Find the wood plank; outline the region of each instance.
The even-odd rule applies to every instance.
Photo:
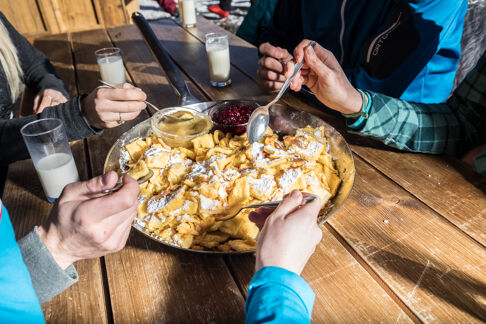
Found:
[[[35,0],[12,1],[10,0],[0,0],[0,10],[7,18],[12,25],[21,33],[41,33],[46,31],[43,24],[42,19]]]
[[[346,250],[328,230],[323,230],[323,238],[307,265],[302,274],[303,278],[309,283],[316,295],[312,319],[313,323],[357,323],[361,322],[392,323],[398,318],[400,323],[409,323],[416,319],[407,309],[403,310],[394,300]],[[247,291],[254,269],[254,257],[246,256],[233,256],[229,261],[242,290]]]
[[[309,264],[304,276],[316,291],[318,297],[314,314],[315,321],[319,322],[325,319],[331,319],[331,321],[354,322],[366,320],[387,321],[387,319],[400,317],[404,321],[412,321],[407,314],[346,250],[328,231],[324,231],[325,238]],[[163,45],[168,44],[167,50],[173,54],[173,60],[189,74],[191,78],[215,100],[224,99],[236,91],[227,87],[214,92],[201,75],[203,69],[188,64],[189,59],[185,58],[183,54],[188,47],[184,42],[194,43],[184,30],[177,31],[178,26],[174,27],[169,24],[153,25],[158,36],[164,40]],[[235,275],[239,285],[245,294],[254,271],[253,267],[254,257],[250,256],[237,256],[227,259],[230,267]],[[239,75],[239,79],[233,85],[237,91],[243,87],[247,87],[246,91],[258,87],[255,82],[237,70],[235,70]],[[193,45],[187,57],[196,57],[195,51],[201,51]],[[365,289],[356,291],[360,285],[366,287],[371,294],[366,293]],[[347,307],[352,301],[353,305],[361,303],[359,307]],[[333,300],[335,308],[329,307],[329,300]],[[330,280],[320,279],[329,273]],[[181,37],[182,41],[177,41],[177,37]],[[260,89],[257,93],[261,93]]]
[[[361,159],[356,158],[358,174],[352,194],[340,213],[329,222],[372,268],[415,313],[422,321],[455,322],[478,322],[486,320],[486,305],[484,301],[486,289],[486,250],[479,244],[415,198],[402,188],[383,176],[375,169]]]
[[[224,262],[221,257],[209,257],[167,248],[136,233],[132,233],[126,248],[119,252],[105,257],[113,316],[115,322],[190,322],[200,323],[213,322],[242,322],[244,301]],[[80,68],[89,74],[80,81],[80,88],[87,88],[94,78],[95,62],[94,56],[87,55],[95,45],[100,47],[109,41],[107,35],[101,31],[73,34],[76,63],[78,56],[83,58]],[[135,121],[118,128],[107,131],[96,139],[89,139],[88,144],[94,174],[101,173],[105,155],[112,143]],[[134,31],[130,28],[125,36],[122,30],[113,34],[118,46],[124,47],[125,58],[139,59],[145,62],[153,60],[144,43],[140,42],[129,43]],[[162,77],[162,73],[153,66],[147,79],[143,78],[148,74],[137,71],[135,64],[128,63],[127,68],[136,85],[146,85]],[[169,87],[166,83],[155,90],[148,92],[149,98],[157,98],[159,93],[169,93]]]
[[[347,133],[343,122],[341,118],[318,109],[317,107],[301,97],[286,95],[283,100],[288,104],[311,112],[321,117],[340,131],[350,143],[353,151],[444,217],[486,247],[486,179],[467,171],[465,167],[452,158],[446,159],[440,156],[399,152],[386,148],[383,144],[374,149],[370,145],[376,146],[376,142],[361,138]],[[210,32],[226,32],[229,36],[231,59],[232,64],[256,81],[257,59],[257,49],[247,42],[205,19],[199,16],[197,28],[191,28],[187,30],[204,43],[204,34]]]
[[[197,83],[207,96],[223,99],[250,99],[264,101],[271,99],[260,87],[253,82],[248,82],[247,76],[237,69],[231,66],[231,72],[232,85],[222,88],[211,87],[209,80],[209,73],[205,46],[198,40],[185,30],[181,28],[170,20],[164,20],[152,23],[151,26],[166,50],[177,62],[181,69],[187,72],[193,82]],[[185,52],[185,56],[180,54]]]
[[[98,259],[75,262],[75,266],[79,274],[79,282],[64,292],[42,305],[44,314],[47,322],[80,322],[107,323],[100,264]],[[52,207],[45,199],[41,185],[31,160],[25,160],[10,165],[3,200],[11,215],[17,238],[22,237],[36,225],[41,224],[48,216]],[[52,57],[55,65],[64,67],[61,73],[67,82],[74,82],[74,70],[71,59],[71,51],[67,35],[59,35],[40,40],[39,47],[48,57]],[[86,160],[83,141],[77,141],[71,145],[72,150],[81,179],[88,179]]]
[[[164,72],[161,68],[158,62],[156,62],[136,26],[131,25],[107,28],[110,37],[117,47],[121,49],[125,65],[130,74],[135,82],[135,84],[149,94],[148,100],[159,108],[163,108],[177,105],[178,101],[178,97],[169,84]],[[184,73],[183,76],[189,89],[194,96],[202,101],[208,100],[204,95]],[[137,47],[137,51],[132,51],[133,47]]]
[[[339,222],[338,233],[343,234],[347,241],[390,286],[394,291],[415,313],[422,320],[427,321],[433,318],[446,321],[459,318],[464,321],[474,321],[484,318],[484,301],[485,277],[485,266],[482,262],[486,252],[481,246],[401,188],[359,159],[358,168],[358,177],[353,194],[344,208],[330,223]],[[391,220],[382,218],[389,215],[401,221],[392,235],[387,225]],[[394,158],[394,166],[390,171],[402,169],[407,161]],[[438,163],[429,168],[445,168],[445,163]],[[380,252],[386,248],[386,258],[379,258]],[[464,298],[472,288],[474,297]],[[298,107],[310,109],[304,101]],[[415,168],[421,168],[420,162],[416,162]],[[401,153],[412,158],[417,155]],[[288,101],[300,102],[300,99],[296,98]],[[368,255],[376,255],[378,259],[373,259]],[[370,190],[374,199],[369,200]],[[369,226],[370,219],[377,219]],[[242,70],[250,64],[242,64]],[[471,193],[470,187],[463,192]],[[397,211],[396,202],[401,206]],[[360,147],[364,152],[368,148]],[[375,232],[383,227],[380,233]],[[357,214],[361,216],[359,223]],[[415,249],[411,253],[410,246]],[[391,247],[396,248],[390,253]],[[402,243],[406,248],[400,248]],[[476,205],[480,197],[475,200]],[[448,280],[442,281],[449,276]]]

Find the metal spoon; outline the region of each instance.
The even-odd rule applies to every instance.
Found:
[[[258,208],[262,207],[275,208],[282,202],[282,200],[278,200],[278,201],[267,202],[258,204],[248,205],[250,206],[245,206],[239,209],[238,212],[232,215],[219,217],[220,216],[215,216],[215,220],[218,221],[226,221],[232,219],[238,215],[242,210],[252,208]],[[307,203],[313,201],[317,197],[313,196],[307,196],[303,198],[306,202]]]
[[[188,121],[193,119],[191,118],[182,118],[176,117],[169,115],[165,115],[164,118],[171,119],[178,121],[178,122],[183,121]],[[99,82],[106,86],[107,86],[114,89],[119,89],[114,85],[109,83],[102,80],[99,80]],[[156,106],[148,101],[145,100],[144,102],[149,106],[153,108],[153,109],[157,111],[162,110]]]
[[[115,192],[119,190],[123,185],[123,183],[120,178],[119,182],[113,187],[114,188],[104,190],[100,193],[104,194],[107,194]],[[154,174],[154,172],[153,171],[149,169],[149,172],[144,176],[136,180],[140,184],[142,184],[149,180]]]
[[[295,64],[294,71],[291,77],[287,79],[275,98],[268,104],[264,106],[261,106],[254,110],[248,122],[246,135],[250,143],[258,142],[263,136],[269,123],[269,108],[279,100],[289,87],[292,81],[303,65],[301,61],[300,63]],[[308,46],[314,47],[317,43],[315,41],[311,41]]]

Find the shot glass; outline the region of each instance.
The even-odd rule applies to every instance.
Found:
[[[121,54],[121,50],[118,48],[103,48],[96,51],[95,52],[96,57],[99,68],[100,69],[101,79],[106,82],[112,84],[121,84],[126,82],[125,74],[125,70]]]
[[[182,22],[184,28],[188,28],[193,27],[196,25],[196,12],[195,7],[194,0],[179,0],[179,2],[180,10],[179,10]]]
[[[63,189],[67,184],[79,181],[79,176],[61,119],[51,118],[46,118],[31,122],[23,126],[21,130],[22,135],[42,184],[47,200],[52,203],[59,197]]]
[[[206,50],[208,58],[209,73],[211,85],[215,87],[223,87],[231,84],[230,73],[230,60],[228,40],[227,34],[223,33],[209,33],[205,35],[206,39]]]

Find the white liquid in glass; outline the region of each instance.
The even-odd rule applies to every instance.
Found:
[[[196,13],[195,9],[194,2],[193,0],[182,0],[184,1],[179,1],[179,6],[180,4],[181,9],[180,11],[183,25],[188,26],[197,24],[196,23]]]
[[[97,61],[99,66],[102,80],[109,83],[114,84],[119,84],[127,82],[125,76],[125,71],[122,58],[119,56],[109,56],[107,57],[99,58]]]
[[[35,167],[39,176],[45,193],[48,198],[58,198],[60,195],[64,187],[68,184],[79,181],[79,175],[72,155],[64,153],[55,153],[44,157],[38,161]]]
[[[206,52],[207,50],[209,69],[210,77],[210,81],[218,83],[222,82],[226,82],[230,77],[230,59],[229,50],[228,46],[217,44],[213,45],[207,45]]]

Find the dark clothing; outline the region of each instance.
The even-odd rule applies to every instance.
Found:
[[[158,4],[163,8],[163,10],[172,15],[174,15],[177,7],[177,2],[176,4],[175,0],[157,0]]]
[[[28,158],[29,154],[21,135],[20,130],[26,123],[42,118],[57,118],[62,119],[69,141],[90,136],[98,133],[86,123],[80,109],[80,96],[62,104],[44,109],[42,113],[26,117],[10,119],[16,104],[11,101],[10,90],[3,69],[0,65],[0,189],[0,196],[2,192],[8,165],[13,162]],[[0,11],[0,18],[6,27],[13,42],[17,48],[17,52],[24,75],[24,83],[36,93],[48,89],[54,89],[60,91],[67,97],[69,96],[64,84],[55,74],[55,70],[46,57],[32,46],[25,38],[18,33]]]
[[[225,11],[231,11],[231,4],[232,0],[220,0],[219,6]]]
[[[373,1],[351,0],[334,0],[330,1],[310,0],[279,0],[275,8],[271,26],[261,34],[258,43],[269,42],[273,45],[285,48],[292,54],[296,45],[304,39],[314,40],[334,54],[353,85],[358,88],[369,90],[410,101],[426,103],[439,103],[445,101],[451,92],[456,69],[460,56],[462,32],[467,5],[467,0],[377,0]]]
[[[23,81],[27,87],[31,89],[35,94],[47,89],[53,89],[62,92],[65,97],[69,98],[69,94],[63,82],[55,74],[55,70],[45,55],[31,45],[23,36],[19,34],[0,11],[0,19],[8,31],[13,44],[16,46],[21,68],[24,74]],[[0,65],[0,119],[9,119],[12,111],[16,108],[14,101],[12,103],[10,90],[3,67]]]

